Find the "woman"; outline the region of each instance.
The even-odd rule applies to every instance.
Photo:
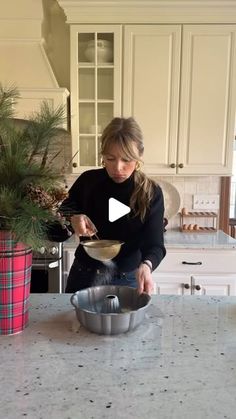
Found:
[[[118,255],[113,259],[113,263],[108,265],[89,257],[80,244],[76,250],[74,262],[71,268],[67,282],[66,291],[72,293],[76,291],[96,284],[107,283],[115,285],[126,285],[138,288],[139,292],[151,293],[153,289],[152,271],[158,266],[166,253],[163,240],[163,216],[164,210],[163,195],[161,189],[140,170],[141,161],[144,149],[141,130],[133,118],[114,118],[105,129],[102,135],[101,142],[102,168],[87,171],[80,175],[71,188],[67,199],[63,202],[60,212],[66,216],[72,214],[70,221],[73,231],[77,236],[84,237],[93,236],[97,230],[100,239],[112,239],[124,242]],[[111,197],[130,207],[131,212],[113,222],[108,220],[108,202]]]

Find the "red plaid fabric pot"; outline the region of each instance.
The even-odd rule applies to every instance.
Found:
[[[23,243],[19,243],[13,240],[9,232],[0,231],[0,335],[5,335],[14,334],[20,332],[28,325],[29,315],[29,301],[31,276],[32,256],[31,248],[26,247]]]

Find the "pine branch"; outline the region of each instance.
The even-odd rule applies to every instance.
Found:
[[[15,106],[17,100],[20,96],[19,95],[18,89],[13,85],[6,88],[5,89],[1,83],[0,84],[0,125],[2,125],[3,121],[5,121],[10,118],[14,115],[14,104]]]
[[[53,111],[47,102],[43,103],[40,111],[32,116],[30,120],[19,127],[14,122],[12,105],[18,96],[17,90],[13,87],[5,89],[0,84],[0,229],[12,232],[16,239],[35,249],[46,241],[46,227],[48,222],[58,222],[57,213],[58,204],[64,198],[65,190],[61,185],[63,177],[62,172],[53,168],[48,162],[52,145],[57,139],[58,131],[62,131],[60,126],[64,120],[64,110],[62,106]]]
[[[56,138],[58,129],[65,120],[64,116],[65,112],[64,107],[60,106],[54,110],[52,109],[46,101],[44,101],[39,112],[33,115],[29,121],[29,125],[26,129],[25,135],[28,136],[30,142],[32,146],[32,150],[29,159],[29,164],[43,149],[43,156],[41,162],[41,167],[45,166],[48,158],[49,150],[50,146]]]

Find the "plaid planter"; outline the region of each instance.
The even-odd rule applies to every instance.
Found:
[[[31,276],[32,256],[32,252],[30,248],[26,247],[23,243],[19,243],[13,240],[9,232],[0,231],[0,335],[7,335],[20,332],[27,326],[29,317],[29,301]]]

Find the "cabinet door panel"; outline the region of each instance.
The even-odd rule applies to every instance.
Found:
[[[234,296],[236,295],[236,275],[226,275],[228,274],[220,276],[215,275],[209,276],[211,275],[204,275],[200,276],[196,275],[192,276],[192,284],[193,294],[199,295]]]
[[[92,167],[100,165],[100,144],[101,134],[103,130],[113,117],[121,114],[121,25],[72,25],[70,30],[71,32],[71,59],[70,63],[71,73],[71,126],[72,140],[73,172],[77,173]]]
[[[124,116],[134,116],[140,125],[144,135],[144,147],[145,145],[144,157],[145,171],[148,173],[160,173],[164,174],[175,173],[176,169],[169,166],[176,163],[178,118],[179,85],[180,71],[180,51],[181,29],[180,25],[153,26],[151,25],[128,25],[125,27],[124,58],[124,79],[123,104]]]
[[[190,276],[188,275],[172,275],[170,274],[166,275],[157,273],[153,273],[153,278],[155,286],[154,287],[154,293],[160,295],[190,295],[191,293],[191,289]]]
[[[236,25],[184,25],[183,32],[181,87],[179,141],[178,156],[178,163],[182,163],[184,167],[177,171],[182,174],[231,174],[233,141],[236,97],[236,86],[235,82],[236,68]]]

